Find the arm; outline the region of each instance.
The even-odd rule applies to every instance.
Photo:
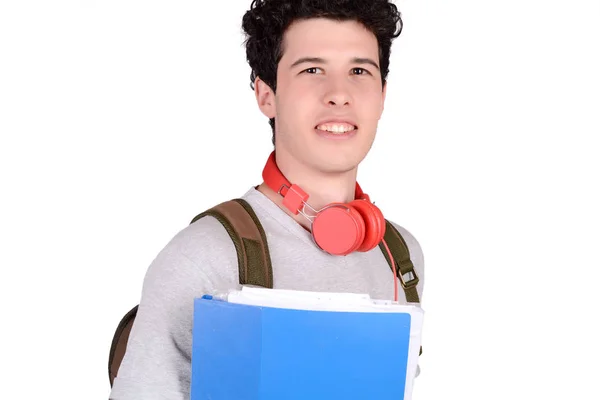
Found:
[[[414,236],[406,229],[392,222],[404,239],[409,250],[410,258],[414,265],[415,271],[419,278],[419,282],[417,286],[417,292],[419,296],[419,300],[422,306],[424,287],[424,255],[420,244]],[[421,374],[420,365],[417,365],[415,376],[416,378]]]
[[[217,221],[211,218],[206,218],[181,231],[159,254],[149,267],[145,277],[137,316],[131,331],[126,352],[109,396],[111,400],[163,399],[170,400],[188,400],[190,391],[193,312],[193,299],[207,293],[235,288],[237,281],[237,261],[234,248],[225,231]]]

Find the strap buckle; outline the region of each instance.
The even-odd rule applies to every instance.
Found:
[[[399,279],[403,288],[408,289],[412,288],[417,286],[419,282],[419,278],[415,270],[411,266],[410,270],[409,270],[402,274],[402,270],[403,269],[399,268]],[[410,279],[406,280],[405,280],[404,276],[410,274]]]

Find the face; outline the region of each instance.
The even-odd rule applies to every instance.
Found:
[[[326,173],[342,173],[355,170],[371,148],[383,109],[385,97],[379,69],[378,45],[376,37],[357,22],[351,21],[340,22],[323,19],[312,19],[293,23],[286,32],[282,44],[283,56],[278,66],[276,95],[261,81],[257,82],[256,93],[260,108],[266,116],[276,118],[276,140],[275,149],[278,155],[278,161],[285,157],[284,162],[297,168],[305,168]]]

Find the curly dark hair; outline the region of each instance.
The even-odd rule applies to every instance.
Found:
[[[403,27],[401,15],[396,6],[389,0],[253,0],[249,10],[243,15],[242,28],[246,37],[245,41],[247,61],[251,67],[250,86],[254,91],[254,80],[258,75],[275,93],[277,85],[276,81],[278,64],[282,56],[282,40],[284,33],[291,23],[300,20],[315,18],[326,18],[339,21],[353,20],[362,24],[376,36],[379,48],[379,59],[382,83],[385,84],[389,70],[389,63],[392,41],[400,35]],[[272,117],[269,122],[273,132],[273,145],[275,142],[275,121]]]

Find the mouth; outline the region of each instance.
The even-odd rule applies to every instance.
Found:
[[[329,138],[348,138],[355,135],[358,128],[356,125],[350,122],[339,122],[328,122],[319,124],[314,127],[315,131],[321,136]]]

